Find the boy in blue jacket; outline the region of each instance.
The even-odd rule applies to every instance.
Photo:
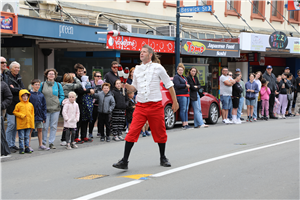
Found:
[[[48,148],[42,144],[42,134],[43,124],[44,124],[46,120],[47,112],[46,101],[44,96],[39,90],[41,81],[38,79],[34,79],[31,81],[32,89],[30,92],[31,93],[30,100],[34,107],[35,121],[35,129],[36,127],[38,132],[39,150],[49,150],[49,148]],[[31,132],[30,134],[30,139],[31,141]],[[30,141],[29,142],[29,147],[30,145]]]

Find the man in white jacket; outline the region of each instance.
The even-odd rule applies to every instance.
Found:
[[[162,105],[162,97],[160,89],[160,81],[162,81],[171,94],[173,104],[172,106],[173,112],[177,111],[179,107],[174,89],[173,84],[162,65],[159,64],[159,60],[152,48],[148,45],[144,45],[141,50],[140,55],[141,65],[137,65],[134,72],[132,85],[126,84],[125,86],[127,90],[134,92],[138,91],[136,98],[137,104],[133,116],[132,124],[128,133],[125,138],[125,149],[123,158],[118,162],[112,165],[113,167],[121,169],[128,169],[128,158],[131,150],[134,144],[138,139],[142,128],[148,119],[154,141],[158,143],[160,154],[160,165],[166,167],[170,167],[171,165],[165,155],[165,149],[167,138],[164,116],[164,109]]]

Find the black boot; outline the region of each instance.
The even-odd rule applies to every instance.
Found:
[[[112,166],[119,169],[128,169],[128,161],[125,161],[121,159],[121,160],[116,163],[115,162]]]
[[[171,163],[169,161],[166,157],[162,157],[164,158],[160,158],[160,165],[166,167],[171,167]]]

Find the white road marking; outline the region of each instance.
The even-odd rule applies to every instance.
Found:
[[[208,159],[190,164],[180,167],[169,170],[159,173],[151,175],[150,178],[153,177],[160,177],[180,171],[187,169],[204,164],[219,160],[226,158],[232,157],[238,155],[255,151],[275,146],[299,140],[300,138],[296,138],[294,139],[288,140],[272,144],[259,147],[241,151],[224,155],[213,158]],[[122,184],[118,185],[93,193],[74,199],[75,200],[87,200],[101,196],[106,194],[112,192],[143,182],[145,180],[135,180]]]

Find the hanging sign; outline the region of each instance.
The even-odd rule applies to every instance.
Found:
[[[239,59],[240,55],[239,45],[238,43],[234,43],[214,42],[201,40],[197,41],[192,40],[182,39],[181,46],[181,54],[189,55],[202,56],[223,57],[238,57]]]
[[[117,36],[115,37],[111,35],[107,35],[107,39],[106,48],[109,49],[129,50],[132,51],[140,51],[142,47],[146,44],[152,47],[155,52],[162,53],[174,53],[175,51],[175,42],[171,40],[154,39],[148,38],[143,38],[127,36]]]
[[[288,6],[287,10],[290,11],[296,11],[300,10],[300,1],[298,0],[288,0]]]
[[[269,42],[270,48],[268,48],[267,46],[266,51],[273,52],[290,52],[290,50],[286,48],[288,44],[288,38],[285,33],[278,31],[277,31],[273,33],[269,36]]]

